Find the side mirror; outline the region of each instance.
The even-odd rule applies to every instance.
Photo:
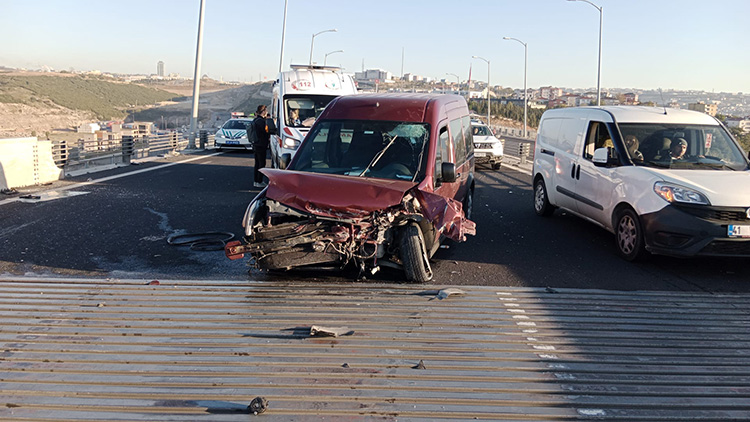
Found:
[[[283,170],[287,168],[291,160],[291,154],[289,153],[285,153],[281,155],[279,164],[279,168]]]
[[[441,181],[445,183],[452,183],[456,181],[455,167],[455,163],[442,163],[441,168],[442,176]]]
[[[593,156],[592,160],[596,167],[604,167],[611,166],[619,164],[619,160],[614,156],[610,156],[610,148],[604,147],[595,150]]]

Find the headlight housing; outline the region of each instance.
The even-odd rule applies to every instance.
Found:
[[[289,137],[285,136],[282,136],[282,145],[284,148],[296,150],[299,146],[301,143],[301,141],[294,138]]]
[[[679,203],[697,205],[711,205],[708,199],[702,192],[675,184],[666,182],[656,182],[654,185],[654,192],[669,203]]]

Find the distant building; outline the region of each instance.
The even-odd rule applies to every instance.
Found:
[[[355,72],[355,79],[359,81],[376,81],[383,82],[387,80],[392,80],[392,73],[385,70],[379,69],[369,69],[361,72]]]
[[[539,87],[539,95],[541,98],[552,99],[560,98],[563,94],[563,90],[560,88],[556,88],[550,86],[546,87]]]
[[[86,133],[93,134],[100,130],[101,128],[99,124],[95,123],[89,123],[81,125],[77,128],[77,132],[80,133]]]
[[[625,104],[630,105],[637,104],[639,100],[638,99],[638,94],[634,93],[626,93],[623,95],[624,103]]]
[[[162,77],[166,76],[165,75],[164,68],[164,63],[163,61],[159,61],[157,64],[157,76]]]
[[[710,115],[715,116],[718,110],[718,106],[714,103],[708,104],[702,101],[697,102],[699,103],[692,103],[688,104],[688,109],[705,113]]]
[[[737,127],[741,129],[745,133],[750,133],[750,118],[727,118],[726,123],[727,127]]]

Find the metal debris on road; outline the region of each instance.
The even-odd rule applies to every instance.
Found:
[[[314,325],[310,327],[310,336],[328,336],[337,337],[345,335],[350,335],[354,333],[354,330],[349,330],[348,327],[326,327]]]

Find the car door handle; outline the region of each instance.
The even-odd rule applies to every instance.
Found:
[[[580,179],[580,168],[581,166],[577,164],[574,164],[571,171],[571,178],[578,180]]]

